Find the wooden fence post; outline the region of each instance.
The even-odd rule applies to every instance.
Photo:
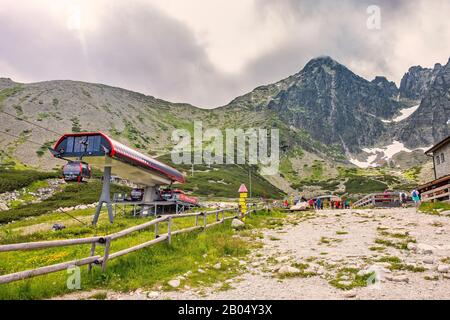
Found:
[[[167,239],[170,246],[171,242],[171,237],[172,221],[172,217],[169,217],[168,222],[168,239]]]
[[[90,257],[94,256],[96,247],[96,242],[93,242],[91,246],[90,255]],[[89,263],[88,266],[88,272],[91,272],[92,268],[92,263]]]
[[[106,270],[107,263],[109,256],[110,246],[111,242],[111,238],[109,237],[106,238],[106,239],[104,251],[104,255],[102,263],[102,272],[105,272]]]
[[[217,211],[216,214],[216,221],[219,221],[219,211]]]
[[[158,227],[159,223],[156,223],[155,226],[155,238],[158,238],[160,236],[158,235],[159,229],[158,231],[159,228]]]
[[[200,219],[198,219],[199,215],[197,214],[195,217],[195,226],[198,226],[199,222],[198,220]]]
[[[204,223],[204,228],[206,228],[207,224],[207,214],[208,213],[204,212],[203,213],[204,219],[203,217]]]

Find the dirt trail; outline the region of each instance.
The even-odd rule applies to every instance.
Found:
[[[377,210],[347,210],[335,211],[325,210],[318,212],[308,219],[293,215],[280,230],[264,230],[263,248],[255,250],[249,257],[246,263],[242,262],[243,273],[235,279],[226,280],[231,289],[224,291],[219,289],[223,284],[201,290],[181,287],[178,291],[158,291],[144,292],[140,290],[128,294],[108,293],[108,299],[361,299],[450,299],[450,272],[448,268],[450,261],[450,218],[416,213],[414,209],[381,209]],[[363,286],[354,286],[356,282],[360,284],[364,278]],[[403,248],[408,244],[409,249]]]

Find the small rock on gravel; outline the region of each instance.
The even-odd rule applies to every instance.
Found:
[[[284,266],[282,267],[278,270],[279,275],[280,274],[283,274],[298,273],[301,271],[297,268],[289,266]]]
[[[400,276],[396,276],[392,277],[392,280],[390,281],[399,282],[403,282],[407,283],[409,282],[409,278],[406,276],[402,275]]]
[[[423,259],[423,262],[427,264],[434,264],[434,258],[432,257],[427,257]]]
[[[220,262],[218,263],[213,266],[215,270],[216,269],[221,269],[222,266]]]
[[[172,287],[175,288],[179,287],[180,283],[180,280],[178,279],[174,279],[169,281],[168,280],[168,284]]]
[[[343,296],[346,298],[355,298],[357,296],[356,292],[352,291],[348,291],[344,292]]]
[[[441,273],[448,273],[450,269],[450,266],[448,265],[440,265],[437,267],[437,271]]]
[[[436,248],[432,246],[427,244],[419,243],[417,246],[417,251],[422,254],[432,254],[435,249]]]
[[[150,291],[152,292],[148,292],[147,295],[148,298],[155,298],[159,296],[159,292],[155,291]]]

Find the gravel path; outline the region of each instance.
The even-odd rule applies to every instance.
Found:
[[[448,268],[450,261],[450,218],[416,213],[414,209],[397,209],[320,211],[308,218],[301,218],[301,214],[291,215],[279,230],[263,230],[263,248],[253,251],[246,263],[242,262],[242,274],[236,278],[227,280],[230,289],[224,291],[219,289],[223,284],[218,284],[212,288],[194,289],[181,287],[175,291],[158,291],[144,292],[140,290],[127,294],[108,292],[108,299],[268,299],[450,299],[450,272]],[[356,279],[365,276],[363,286],[354,286]],[[351,272],[341,270],[350,267]],[[409,249],[403,248],[408,244]]]

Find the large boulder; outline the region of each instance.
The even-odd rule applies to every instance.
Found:
[[[245,223],[240,220],[235,218],[235,219],[232,220],[231,227],[234,229],[241,229],[245,227]]]

